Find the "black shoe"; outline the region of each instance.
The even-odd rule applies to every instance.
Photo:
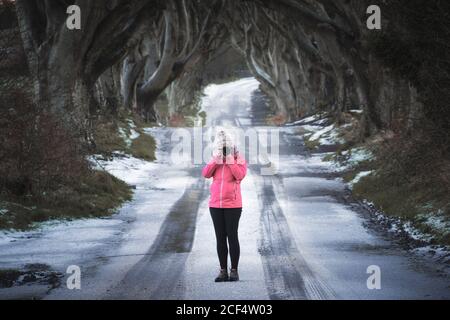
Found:
[[[216,277],[215,282],[225,282],[229,280],[228,274],[226,269],[221,269],[219,275]]]
[[[230,269],[229,281],[239,281],[239,277],[237,269]]]

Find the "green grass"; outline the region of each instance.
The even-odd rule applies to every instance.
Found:
[[[415,228],[422,232],[433,236],[437,244],[450,245],[450,233],[435,229],[425,223],[423,216],[427,214],[434,215],[438,210],[450,219],[449,205],[448,200],[441,187],[436,185],[414,185],[401,180],[401,178],[394,173],[388,174],[384,171],[383,173],[362,178],[358,183],[353,186],[353,195],[359,199],[366,199],[373,203],[380,210],[389,216],[396,217],[412,222]]]
[[[335,154],[333,153],[329,154],[328,154],[321,159],[325,162],[330,162],[334,160],[335,158]]]
[[[114,152],[122,152],[144,160],[151,161],[156,160],[155,152],[156,148],[156,143],[153,137],[144,132],[143,128],[149,126],[150,124],[144,122],[139,118],[127,113],[119,115],[118,119],[107,119],[97,123],[94,134],[94,137],[96,145],[96,153],[100,154],[108,158],[111,158]],[[133,121],[136,126],[134,129],[141,135],[137,138],[132,140],[130,145],[127,144],[124,138],[120,133],[120,129],[126,136],[130,136],[131,132],[131,126],[129,121]]]
[[[360,172],[368,171],[372,171],[376,170],[376,162],[374,161],[367,160],[359,163],[354,167],[344,172],[343,173],[342,177],[346,183],[353,181]]]
[[[96,145],[96,152],[105,156],[111,156],[114,151],[125,151],[127,147],[125,142],[123,138],[119,134],[119,126],[118,122],[114,121],[106,121],[97,124],[95,129],[94,136],[95,141]]]
[[[147,134],[141,134],[140,136],[132,141],[130,148],[131,155],[137,158],[143,159],[148,161],[152,161],[156,160],[155,152],[156,148],[156,143],[155,139],[151,136]]]
[[[320,145],[320,144],[319,140],[310,140],[309,138],[305,138],[304,141],[305,145],[308,149],[309,151],[313,151],[317,149]]]
[[[378,175],[372,175],[374,176],[365,177],[353,187],[353,192],[356,197],[366,199],[372,202],[385,213],[389,215],[412,219],[419,213],[417,210],[417,194],[412,193],[404,186],[398,185],[389,180],[392,180]]]

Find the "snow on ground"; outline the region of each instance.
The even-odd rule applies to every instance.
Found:
[[[341,144],[345,142],[341,139],[339,134],[339,128],[335,124],[327,125],[329,122],[329,118],[323,118],[322,115],[318,114],[287,125],[285,126],[292,127],[300,127],[307,132],[303,135],[310,141],[317,141],[320,145],[327,146]]]
[[[86,250],[93,250],[100,246],[102,246],[107,239],[115,235],[117,231],[116,227],[123,223],[120,219],[109,218],[107,219],[86,219],[71,221],[54,221],[40,224],[37,228],[31,231],[21,232],[2,232],[0,235],[0,269],[19,268],[26,264],[33,263],[40,263],[50,265],[54,268],[59,269],[64,269],[69,265],[69,261],[77,260]]]
[[[137,128],[133,120],[129,119],[127,121],[129,128],[129,133],[127,133],[125,129],[121,127],[119,127],[118,132],[119,130],[119,134],[125,142],[128,147],[130,147],[132,143],[133,140],[137,139],[140,135],[140,133],[136,131],[136,127]]]
[[[347,161],[350,166],[354,166],[364,161],[372,160],[374,156],[371,152],[364,148],[360,147],[361,148],[354,148],[350,150],[350,156]]]
[[[419,216],[418,218],[425,221],[423,223],[428,226],[435,230],[437,230],[439,233],[446,234],[450,233],[450,221],[449,217],[444,215],[443,212],[435,212],[431,213],[425,214]]]
[[[414,222],[396,217],[388,216],[381,212],[377,211],[375,213],[379,221],[389,226],[389,232],[399,234],[404,233],[410,238],[415,240],[421,243],[420,247],[413,250],[419,253],[427,253],[428,257],[437,254],[437,256],[431,258],[445,260],[446,262],[450,262],[450,246],[442,246],[430,245],[430,244],[434,238],[433,234],[425,233],[417,228]],[[439,213],[429,213],[420,215],[416,218],[422,225],[427,226],[432,230],[438,234],[445,235],[450,232],[450,222],[447,217],[444,216],[438,212]],[[373,207],[373,204],[368,204]]]
[[[323,135],[327,134],[335,128],[335,127],[333,124],[315,132],[309,139],[313,141],[319,140]]]
[[[132,128],[130,130],[130,140],[134,140],[138,138],[140,135],[140,133],[136,131]]]
[[[303,125],[299,126],[307,132],[305,135],[306,136],[310,136],[315,132],[322,129],[320,128],[323,128],[316,125],[304,124],[306,125]]]
[[[361,171],[363,172],[359,172],[353,180],[348,183],[348,187],[349,186],[351,190],[355,184],[359,183],[361,179],[370,175],[374,172],[372,171]]]
[[[375,158],[372,152],[363,147],[356,147],[349,150],[343,151],[340,154],[340,158],[338,162],[334,159],[328,161],[322,160],[327,163],[331,171],[340,173],[351,170],[355,170],[356,167],[363,162],[368,161],[374,160]],[[359,177],[358,181],[353,183],[351,186],[356,183],[369,174],[364,175],[364,172],[361,172],[364,176]],[[333,155],[333,153],[328,153],[326,154],[322,154],[321,157],[323,159],[328,155]]]
[[[319,121],[326,121],[326,119],[319,120],[321,119],[321,115],[319,114],[315,114],[317,115],[314,115],[307,117],[295,122],[286,124],[286,126],[294,126],[305,125],[313,122],[316,123]]]
[[[450,264],[450,248],[447,246],[442,246],[429,245],[421,247],[414,249],[413,248],[413,252],[422,256],[425,256],[432,260],[437,262],[438,263],[446,264],[446,265]]]

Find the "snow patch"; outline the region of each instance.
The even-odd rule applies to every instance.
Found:
[[[0,255],[2,262],[2,267],[19,267],[21,264],[29,262],[43,262],[48,263],[51,256],[53,264],[59,265],[64,263],[83,253],[84,251],[104,244],[106,240],[114,235],[117,231],[115,227],[123,223],[122,220],[109,218],[105,219],[97,218],[95,219],[84,219],[71,221],[65,220],[52,221],[36,224],[34,229],[30,231],[4,231],[0,232]],[[22,259],[18,259],[17,256],[22,256]],[[17,243],[17,245],[12,245],[12,243]],[[11,257],[16,257],[13,261]],[[38,256],[39,260],[35,261]]]
[[[130,134],[129,139],[132,140],[137,139],[140,135],[140,133],[135,130],[132,127],[130,130]]]
[[[439,211],[437,212],[430,213],[419,215],[418,218],[421,222],[437,232],[441,234],[446,234],[450,233],[450,219],[441,212]]]
[[[359,183],[361,179],[370,175],[375,171],[364,171],[359,173],[358,173],[356,177],[350,182],[348,184],[350,188],[351,190],[355,184]]]
[[[305,122],[306,124],[301,125],[301,128],[308,132],[304,136],[312,141],[318,141],[320,145],[327,146],[333,145],[340,144],[344,143],[343,139],[339,137],[339,128],[334,125],[330,125],[325,127],[323,126],[329,121],[326,119],[322,119],[313,123],[309,122]]]
[[[370,151],[362,147],[357,147],[359,148],[354,148],[347,151],[340,153],[346,158],[343,160],[335,161],[331,164],[336,172],[343,172],[351,169],[355,167],[361,163],[365,161],[369,161],[374,159],[374,154]]]
[[[325,125],[328,121],[328,119],[327,118],[323,118],[323,115],[321,114],[315,114],[294,122],[286,124],[285,126],[289,127],[290,126],[301,126],[310,124],[314,123],[314,125],[318,126]]]
[[[118,132],[119,130],[119,134],[124,141],[126,143],[127,147],[131,147],[132,141],[136,139],[140,136],[140,133],[136,131],[137,126],[135,124],[133,120],[129,119],[125,120],[127,121],[129,128],[129,133],[127,133],[125,129],[123,127],[119,127]]]
[[[318,140],[324,135],[328,133],[334,129],[334,125],[330,125],[330,126],[324,128],[318,131],[311,136],[310,140],[316,141],[317,140]]]
[[[351,150],[351,155],[349,159],[348,160],[349,163],[354,166],[364,161],[372,160],[374,158],[373,153],[368,150],[364,148],[356,148]]]

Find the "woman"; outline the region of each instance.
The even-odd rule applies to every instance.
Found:
[[[215,144],[215,148],[212,159],[204,168],[202,173],[205,178],[213,178],[213,182],[211,186],[211,195],[209,203],[210,212],[215,230],[217,245],[217,251],[221,270],[214,282],[233,281],[239,281],[238,269],[238,265],[240,254],[240,249],[238,237],[238,227],[242,209],[242,201],[240,185],[246,174],[247,166],[244,158],[240,156],[229,134],[222,130],[216,135]],[[227,267],[228,254],[227,239],[228,241],[231,264],[230,273],[228,276]]]

